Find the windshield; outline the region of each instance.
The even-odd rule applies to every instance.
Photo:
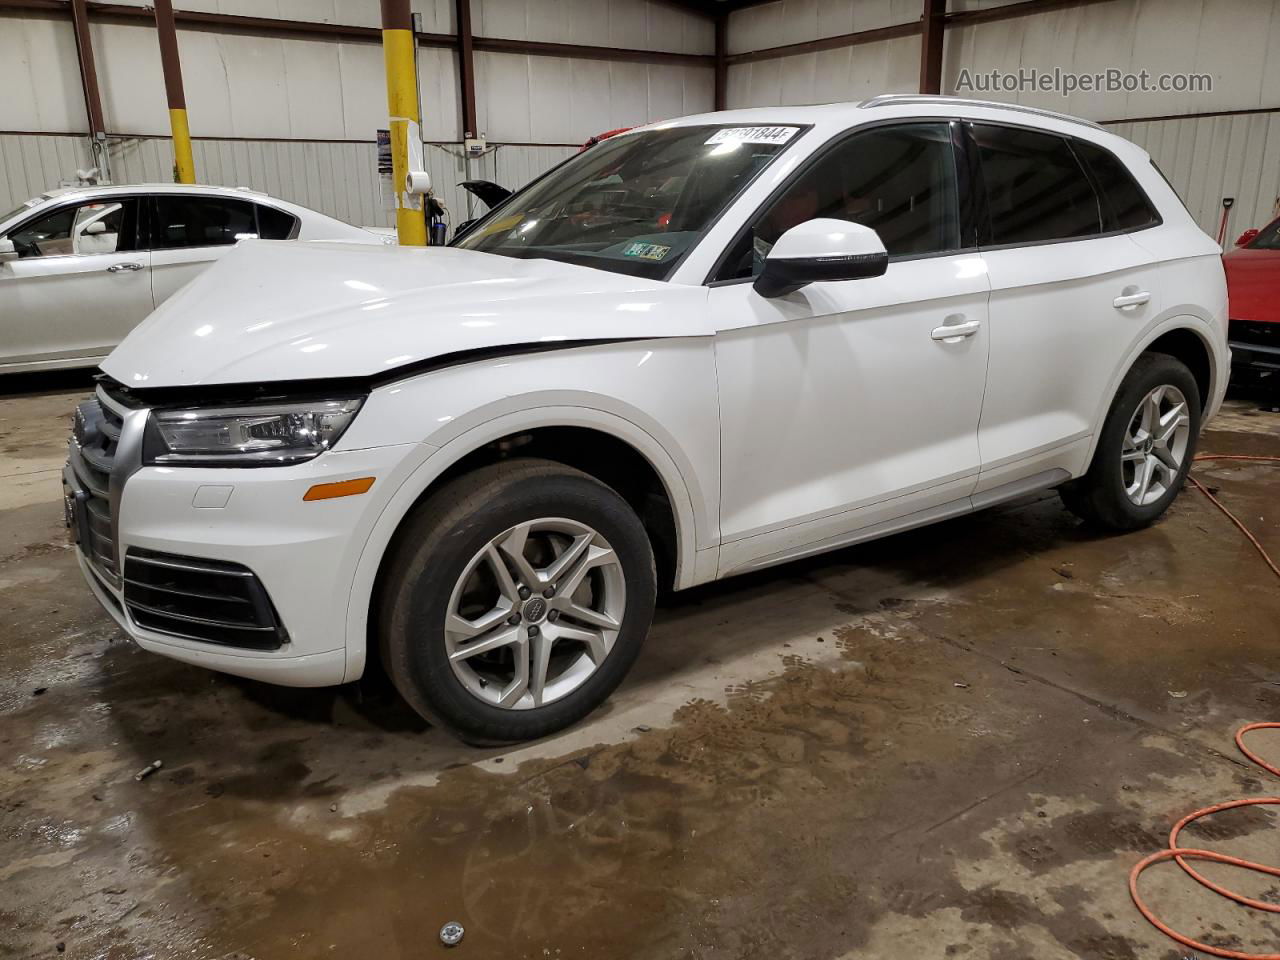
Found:
[[[560,260],[651,279],[665,279],[743,188],[789,144],[800,130],[798,126],[747,126],[701,125],[654,130],[618,136],[590,148],[510,198],[458,243],[458,247],[513,257]]]
[[[1248,249],[1273,250],[1280,250],[1280,218],[1267,225],[1247,246]]]
[[[43,196],[39,196],[30,199],[24,202],[12,210],[0,215],[0,224],[5,223],[15,218],[43,202],[47,198]]]

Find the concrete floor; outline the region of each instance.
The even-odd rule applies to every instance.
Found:
[[[0,401],[0,919],[0,957],[136,958],[427,957],[445,953],[436,933],[450,919],[467,927],[456,955],[483,958],[1108,958],[1175,958],[1185,954],[1136,915],[1125,888],[1130,865],[1163,845],[1171,822],[1192,808],[1236,797],[1280,792],[1270,778],[1240,760],[1230,741],[1236,726],[1280,711],[1280,584],[1230,523],[1190,489],[1155,528],[1119,538],[1088,533],[1049,496],[681,595],[664,607],[633,675],[605,709],[577,728],[545,742],[507,751],[470,749],[427,727],[379,689],[285,690],[219,676],[147,655],[125,642],[82,585],[62,529],[57,471],[79,382],[64,377]],[[1239,950],[1276,950],[1280,923],[1202,894],[1170,865],[1144,883],[1153,902],[1173,924]],[[1280,469],[1226,464],[1196,470],[1280,557]],[[1237,399],[1204,437],[1203,451],[1280,454],[1280,415]],[[1275,861],[1270,811],[1228,812],[1186,835],[1190,844]],[[1280,885],[1235,877],[1239,889],[1280,901]],[[164,769],[140,784],[132,774],[155,759]],[[1280,740],[1261,736],[1260,751],[1280,759]]]

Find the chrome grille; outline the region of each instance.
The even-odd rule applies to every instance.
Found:
[[[81,403],[75,411],[73,433],[69,456],[71,466],[84,491],[81,499],[84,519],[78,532],[82,551],[102,576],[115,586],[120,586],[110,492],[110,478],[123,422],[121,415],[95,397]]]

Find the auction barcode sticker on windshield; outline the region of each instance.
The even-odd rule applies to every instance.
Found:
[[[732,127],[720,129],[705,141],[705,144],[740,143],[784,144],[794,136],[798,128],[790,126],[752,126],[748,127]]]

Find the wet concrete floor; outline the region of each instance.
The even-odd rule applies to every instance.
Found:
[[[1280,784],[1237,756],[1230,737],[1246,721],[1280,719],[1280,584],[1227,519],[1190,488],[1154,528],[1117,538],[1086,531],[1051,495],[673,597],[664,607],[634,673],[605,709],[565,735],[512,750],[475,750],[427,727],[376,683],[319,691],[277,689],[169,662],[129,646],[83,587],[62,529],[57,471],[79,382],[65,377],[0,402],[0,957],[138,958],[443,957],[437,931],[450,919],[466,927],[456,958],[994,958],[1176,958],[1186,954],[1136,914],[1125,887],[1131,864],[1164,844],[1170,824],[1193,808],[1236,797],[1280,794]],[[1280,946],[1280,921],[1209,896],[1167,864],[1143,882],[1151,901],[1173,925],[1232,949],[1265,952]],[[1195,471],[1280,557],[1280,468],[1204,463]],[[1203,451],[1280,455],[1280,416],[1250,398],[1233,401],[1202,441]],[[1258,807],[1221,814],[1184,835],[1196,845],[1277,863],[1273,814]],[[1280,902],[1280,883],[1231,874],[1240,891]],[[1258,734],[1258,750],[1280,761],[1280,739]],[[156,759],[164,769],[140,783],[132,775]]]

